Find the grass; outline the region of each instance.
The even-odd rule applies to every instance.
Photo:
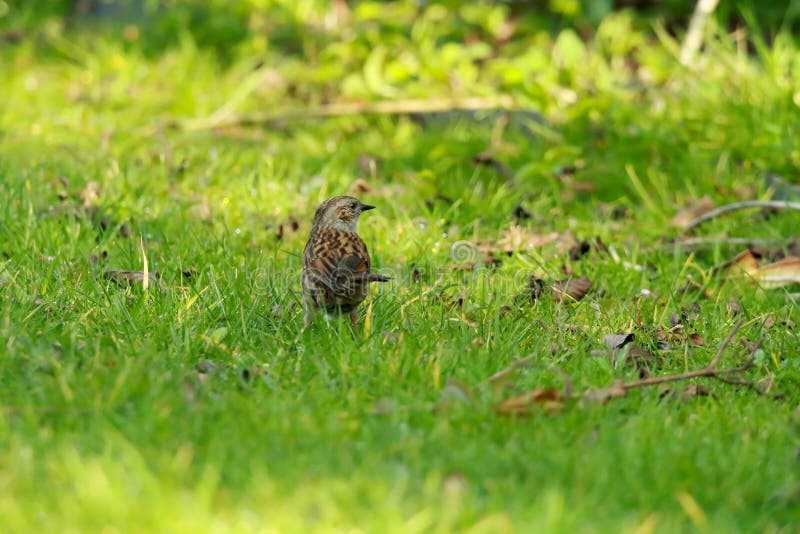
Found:
[[[56,19],[28,29],[22,40],[0,47],[6,103],[0,111],[0,344],[0,514],[8,531],[89,531],[111,528],[133,531],[385,531],[790,532],[798,525],[798,378],[797,298],[785,289],[764,291],[746,281],[723,280],[712,268],[740,251],[722,242],[691,254],[667,244],[679,232],[667,224],[678,209],[707,194],[717,203],[767,195],[767,172],[793,179],[800,164],[797,43],[780,33],[767,45],[755,35],[714,33],[694,70],[677,64],[677,43],[659,27],[623,11],[606,18],[587,42],[568,29],[548,34],[534,16],[520,16],[512,39],[497,38],[510,14],[503,8],[473,6],[458,13],[399,2],[388,15],[366,1],[333,29],[309,31],[325,21],[313,2],[279,3],[251,16],[252,31],[221,52],[186,32],[155,48],[147,27],[121,34],[89,20],[67,29]],[[638,342],[655,351],[654,330],[669,328],[672,314],[684,314],[683,330],[701,335],[704,347],[674,336],[655,375],[703,368],[736,320],[730,300],[737,300],[747,321],[721,363],[735,367],[747,356],[739,337],[763,343],[748,378],[774,380],[782,400],[705,379],[713,395],[682,400],[661,399],[661,388],[645,388],[605,404],[569,404],[558,413],[508,417],[493,413],[494,396],[476,385],[522,356],[538,354],[539,364],[517,372],[515,391],[563,384],[553,365],[568,373],[577,391],[639,376],[637,371],[596,356],[605,333],[635,332]],[[362,327],[354,333],[346,321],[322,322],[303,332],[299,296],[299,258],[317,202],[348,190],[359,177],[371,188],[359,196],[378,207],[360,221],[376,266],[396,277],[362,307]],[[237,112],[315,105],[331,100],[415,98],[507,94],[542,117],[499,129],[496,116],[449,114],[433,118],[356,116],[193,131],[167,126],[167,121],[207,117],[227,104]],[[451,247],[463,240],[498,240],[509,227],[518,204],[533,214],[523,225],[535,234],[570,231],[582,240],[599,236],[618,257],[597,251],[573,260],[556,246],[517,252],[492,269],[452,270]],[[578,303],[517,300],[531,274],[555,276],[565,268],[594,281],[594,291]],[[744,212],[702,226],[700,234],[784,238],[795,234],[796,216],[783,212],[768,217]],[[102,277],[106,269],[143,269],[141,245],[163,283],[148,290],[119,287]],[[474,386],[474,401],[436,409],[450,378]],[[514,181],[471,159],[487,148],[514,172]],[[679,291],[690,275],[703,290]],[[594,184],[590,192],[574,187],[574,180]],[[472,47],[453,46],[469,36]]]

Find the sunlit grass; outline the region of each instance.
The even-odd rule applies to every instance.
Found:
[[[800,162],[797,49],[785,35],[749,54],[740,37],[715,33],[693,70],[678,65],[675,42],[660,28],[623,13],[609,17],[587,43],[569,29],[551,38],[527,18],[495,55],[460,47],[465,26],[434,6],[418,15],[405,3],[384,20],[365,2],[348,21],[325,33],[287,24],[277,46],[255,32],[222,55],[182,34],[156,54],[144,28],[139,41],[49,25],[2,49],[0,136],[0,479],[0,516],[11,531],[87,531],[113,526],[136,531],[532,531],[787,531],[796,519],[798,359],[796,296],[718,277],[713,268],[740,251],[723,243],[691,254],[667,243],[679,231],[668,224],[677,209],[707,194],[717,203],[768,195],[765,176],[772,171],[791,181]],[[679,401],[649,387],[603,405],[569,404],[557,415],[497,416],[485,378],[527,354],[539,354],[537,364],[519,372],[515,388],[563,387],[563,372],[577,391],[639,376],[601,355],[603,334],[634,331],[640,343],[655,349],[654,330],[671,328],[673,314],[706,345],[672,340],[657,374],[697,369],[709,362],[738,315],[747,318],[739,336],[762,344],[749,378],[774,380],[782,400],[711,381],[712,396]],[[300,256],[314,209],[325,197],[348,192],[360,178],[367,184],[356,194],[378,206],[359,223],[376,267],[395,277],[367,300],[357,332],[345,321],[321,322],[303,333],[299,291]],[[289,106],[316,106],[328,100],[436,97],[509,94],[518,105],[538,112],[498,128],[499,114],[417,117],[349,116],[193,131],[181,130],[182,120],[208,117],[222,109],[242,113]],[[450,249],[459,241],[496,242],[511,228],[518,205],[532,215],[519,221],[528,235],[571,232],[580,241],[599,237],[612,250],[573,258],[558,243],[505,256],[496,268],[455,269]],[[769,216],[737,214],[709,223],[702,233],[781,238],[793,236],[795,216],[779,212]],[[595,290],[578,303],[520,299],[531,275],[557,277],[588,275]],[[149,289],[121,288],[104,278],[106,269],[142,270],[141,246],[160,283]],[[462,13],[476,35],[489,44],[506,11]],[[436,409],[449,378],[474,387],[473,403]],[[276,6],[276,20],[304,20],[314,3]],[[472,158],[486,150],[513,172],[513,180]],[[734,367],[745,358],[746,348],[736,340],[721,362]],[[701,290],[679,291],[691,276]]]

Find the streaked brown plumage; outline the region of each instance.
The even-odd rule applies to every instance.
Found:
[[[367,247],[355,230],[360,213],[375,208],[362,203],[354,197],[338,196],[324,201],[316,211],[309,239],[303,252],[302,283],[306,325],[312,321],[315,312],[322,311],[329,315],[338,311],[349,314],[351,321],[356,322],[358,305],[367,297],[370,282],[386,282],[389,278],[379,274],[370,272],[371,263]]]

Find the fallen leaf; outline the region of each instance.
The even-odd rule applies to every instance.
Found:
[[[646,378],[649,374],[650,369],[661,367],[662,362],[661,358],[650,351],[644,348],[634,345],[628,345],[623,364],[627,366],[633,366],[638,369],[640,378]]]
[[[227,336],[228,332],[228,328],[223,326],[224,327],[219,327],[212,330],[207,333],[207,337],[215,344],[220,344],[225,337]]]
[[[385,415],[389,415],[393,414],[396,410],[396,404],[393,398],[386,397],[382,397],[377,400],[373,409],[372,414],[380,416]]]
[[[217,368],[217,364],[210,360],[206,359],[199,361],[195,366],[195,368],[198,373],[205,374],[209,374],[213,372]]]
[[[762,341],[754,342],[746,338],[740,338],[740,342],[747,350],[749,355],[751,356],[757,351],[761,348]]]
[[[767,289],[773,289],[796,283],[800,283],[800,258],[792,257],[787,257],[785,259],[759,267],[754,276],[762,288]]]
[[[539,278],[535,275],[531,275],[527,285],[527,292],[517,296],[516,300],[518,304],[522,304],[524,300],[529,299],[535,301],[544,294],[545,290],[549,289],[553,297],[556,302],[569,301],[577,301],[582,299],[592,287],[592,282],[585,276],[561,280],[549,283]]]
[[[504,231],[501,237],[496,244],[498,250],[508,253],[538,248],[550,243],[557,241],[561,238],[562,234],[558,232],[552,232],[544,234],[537,233],[529,228],[514,224]]]
[[[774,389],[776,385],[774,380],[772,376],[765,376],[757,381],[755,386],[757,391],[761,394],[765,394],[769,393]]]
[[[565,295],[576,302],[584,298],[592,286],[592,282],[585,276],[581,276],[580,278],[555,281],[552,285],[552,293],[557,303],[563,300]]]
[[[97,254],[92,254],[89,259],[89,263],[94,264],[98,264],[98,263],[107,259],[108,254],[106,250],[102,250],[99,255]]]
[[[473,396],[471,387],[464,382],[455,378],[449,377],[444,388],[440,392],[439,397],[434,407],[434,411],[438,413],[446,410],[458,405],[473,405]]]
[[[541,407],[548,412],[554,412],[564,407],[564,400],[560,391],[555,388],[538,388],[510,398],[494,406],[494,411],[499,414],[504,415],[522,415],[530,413],[534,407]]]
[[[103,273],[103,277],[114,282],[121,286],[134,287],[138,285],[142,286],[144,285],[145,273],[142,271],[108,270]],[[147,274],[149,283],[155,286],[161,287],[163,285],[160,279],[160,274],[156,271],[152,271]]]
[[[274,232],[276,240],[281,240],[285,237],[295,234],[299,229],[300,226],[298,221],[292,216],[282,222],[278,223],[277,227]]]
[[[728,312],[732,315],[737,315],[741,313],[742,309],[741,305],[736,297],[731,296],[728,301],[727,306]]]
[[[605,388],[591,389],[584,392],[583,397],[584,400],[590,402],[598,402],[605,403],[612,399],[617,398],[626,397],[627,391],[624,387],[622,379],[616,379],[613,384]]]
[[[635,336],[632,332],[627,334],[607,334],[603,336],[603,341],[606,346],[613,349],[618,349],[623,347],[635,339]]]
[[[297,301],[292,300],[279,304],[274,305],[270,310],[270,314],[275,320],[280,321],[291,316],[298,305]]]
[[[747,249],[736,256],[732,259],[722,264],[718,269],[723,270],[728,270],[734,272],[742,272],[752,276],[759,270],[758,261],[751,251],[752,250]]]
[[[514,176],[514,173],[512,169],[497,159],[488,150],[475,155],[472,159],[472,163],[479,166],[486,166],[492,168],[500,175],[509,180],[513,180]]]
[[[699,200],[680,210],[676,214],[670,222],[671,225],[680,228],[685,228],[693,221],[697,218],[714,209],[714,204],[710,197],[706,195]]]
[[[372,191],[372,188],[367,181],[363,178],[358,178],[351,185],[350,190],[350,194],[354,195],[358,195],[368,193]],[[365,165],[365,170],[374,170],[375,160],[369,157],[369,161]]]
[[[539,357],[535,354],[533,354],[514,361],[507,367],[495,373],[487,379],[489,383],[490,383],[495,394],[497,394],[512,383],[513,376],[518,369],[535,361]]]
[[[468,482],[465,476],[458,472],[450,472],[442,479],[442,491],[447,496],[459,496],[468,486]]]
[[[414,283],[419,283],[421,279],[421,276],[422,272],[418,267],[414,266],[413,267],[411,275],[412,281]]]
[[[692,397],[703,396],[708,396],[712,394],[709,387],[704,385],[698,384],[692,384],[684,387],[680,395],[681,399],[685,400]]]
[[[693,279],[692,275],[687,275],[686,279],[686,283],[676,289],[676,293],[682,294],[687,293],[694,291],[701,292],[700,294],[706,298],[712,299],[712,296],[709,290],[704,288],[703,284],[700,283]]]
[[[703,338],[700,334],[696,333],[691,333],[689,336],[689,341],[692,346],[705,346],[705,342]]]
[[[800,186],[791,183],[774,173],[768,173],[765,180],[766,184],[771,192],[772,193],[770,198],[773,200],[795,200],[800,198]]]
[[[584,240],[579,242],[569,250],[569,258],[574,261],[578,260],[588,253],[592,247],[589,241]]]
[[[520,204],[515,207],[512,213],[514,220],[518,222],[524,220],[531,219],[534,215],[529,211],[527,210]]]
[[[96,203],[100,197],[101,191],[101,187],[99,183],[95,181],[88,181],[79,194],[80,199],[84,208],[88,208]]]
[[[775,262],[760,266],[756,257],[749,248],[716,269],[723,271],[727,271],[733,274],[744,274],[752,278],[764,289],[773,289],[782,287],[792,284],[800,283],[800,257],[789,256]]]

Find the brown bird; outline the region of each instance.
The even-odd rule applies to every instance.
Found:
[[[357,318],[357,307],[367,296],[370,282],[387,282],[390,278],[370,271],[371,264],[367,247],[355,230],[360,214],[376,207],[361,203],[358,199],[348,196],[337,196],[324,201],[316,211],[309,239],[304,249],[301,280],[305,310],[305,325],[310,324],[316,311],[324,311],[327,317],[336,312],[347,313],[354,325]]]

